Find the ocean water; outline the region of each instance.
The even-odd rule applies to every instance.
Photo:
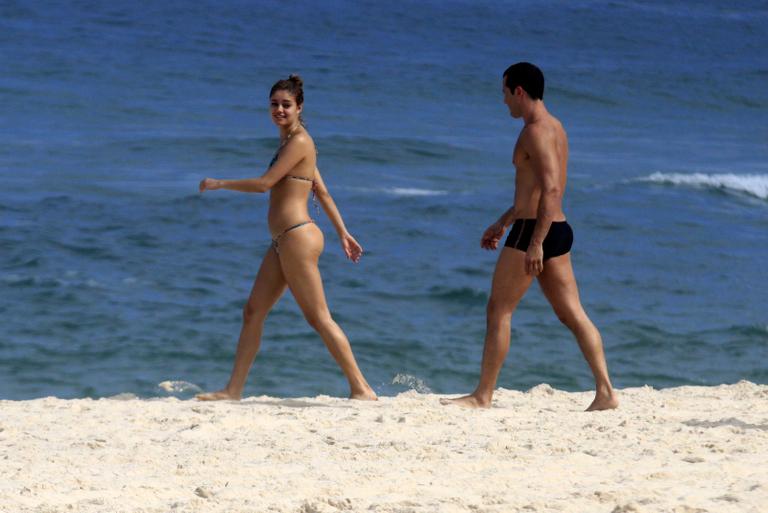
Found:
[[[367,250],[358,266],[345,261],[330,223],[319,217],[327,239],[321,267],[333,315],[348,335],[364,373],[380,395],[410,389],[448,393],[470,392],[477,380],[483,340],[485,308],[496,254],[479,249],[480,233],[512,203],[514,172],[509,161],[520,123],[510,118],[501,98],[501,73],[510,63],[525,59],[539,64],[547,77],[546,105],[568,129],[572,153],[564,208],[575,233],[573,261],[584,305],[602,333],[614,385],[621,387],[768,381],[768,63],[767,2],[572,1],[312,2],[292,2],[0,2],[0,358],[0,398],[191,395],[195,390],[221,387],[229,376],[244,303],[269,240],[265,196],[226,192],[197,195],[197,181],[206,176],[234,178],[261,174],[278,142],[267,112],[267,92],[274,81],[296,71],[305,79],[305,116],[319,151],[319,164],[349,228]],[[245,392],[249,395],[346,395],[346,381],[287,294],[268,317],[261,350]],[[568,390],[589,390],[593,381],[573,339],[534,285],[513,317],[513,344],[498,386],[523,390],[543,382]]]

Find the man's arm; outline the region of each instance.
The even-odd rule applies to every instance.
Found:
[[[514,205],[501,215],[501,217],[486,229],[481,238],[481,248],[489,250],[496,250],[500,241],[509,225],[513,223],[517,215],[517,212]]]
[[[526,260],[526,269],[529,273],[538,274],[543,270],[543,242],[557,213],[561,211],[562,193],[560,182],[560,165],[553,145],[552,136],[540,127],[530,126],[528,135],[529,139],[528,147],[531,166],[541,192],[537,212],[537,220],[528,250]]]
[[[494,250],[498,248],[498,245],[506,230],[514,221],[518,215],[517,211],[514,205],[503,213],[500,218],[486,229],[481,238],[481,247],[488,250]]]
[[[501,224],[504,228],[508,228],[515,220],[517,217],[517,213],[515,205],[513,205],[498,219],[497,223]]]

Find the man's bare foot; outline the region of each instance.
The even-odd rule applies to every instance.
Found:
[[[612,409],[616,409],[619,404],[619,400],[615,393],[611,392],[610,394],[597,394],[595,398],[586,411],[599,411]]]
[[[233,394],[225,390],[220,390],[222,391],[204,393],[198,394],[195,396],[197,400],[204,401],[236,400],[241,400],[241,394]]]
[[[370,389],[358,392],[354,392],[350,394],[349,399],[352,400],[375,401],[379,400],[377,396],[373,390],[369,388]]]
[[[473,395],[468,395],[462,397],[450,399],[448,398],[444,398],[440,400],[441,404],[446,405],[453,405],[465,408],[477,409],[480,408],[490,408],[491,404],[491,401],[483,401],[479,399]]]

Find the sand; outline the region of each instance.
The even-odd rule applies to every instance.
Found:
[[[742,382],[732,385],[655,390],[649,387],[620,390],[620,410],[587,414],[581,410],[591,402],[591,393],[567,393],[542,384],[526,392],[499,390],[491,410],[473,411],[439,405],[439,395],[408,392],[370,404],[323,396],[304,399],[252,397],[239,402],[202,403],[171,398],[151,400],[125,399],[0,401],[0,512],[403,512],[676,512],[768,512],[768,386]]]

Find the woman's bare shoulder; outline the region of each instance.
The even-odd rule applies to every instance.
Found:
[[[285,146],[290,146],[299,150],[307,151],[310,150],[314,151],[315,146],[314,141],[310,134],[304,130],[297,134],[292,137]]]

